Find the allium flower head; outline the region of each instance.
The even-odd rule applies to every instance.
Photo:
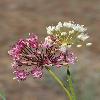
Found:
[[[78,47],[82,47],[78,45],[82,44],[81,45],[85,43],[86,44],[88,43],[83,42],[89,38],[89,36],[86,32],[87,28],[84,27],[84,25],[75,24],[74,22],[68,21],[70,22],[65,22],[63,23],[59,22],[58,25],[54,26],[51,26],[47,27],[47,34],[51,36],[52,37],[56,38],[55,42],[54,40],[53,42],[57,44],[59,44],[59,46],[61,50],[66,48],[70,48],[72,45],[76,45]]]
[[[76,57],[74,57],[73,53],[69,52],[70,51],[63,52],[59,50],[56,46],[57,45],[52,44],[51,39],[52,38],[48,36],[45,40],[45,42],[44,43],[40,42],[40,44],[37,36],[33,34],[29,34],[29,37],[25,39],[21,39],[13,46],[9,52],[8,52],[11,57],[12,57],[13,61],[12,66],[13,70],[13,74],[14,73],[16,77],[15,78],[19,80],[24,80],[29,76],[33,76],[35,78],[41,78],[43,74],[43,70],[45,67],[46,66],[50,67],[53,66],[61,67],[64,63],[68,64],[72,64],[76,61]],[[46,41],[49,40],[49,42]]]

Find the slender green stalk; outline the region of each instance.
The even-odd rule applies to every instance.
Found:
[[[73,85],[72,80],[72,78],[68,67],[67,72],[67,74],[69,86],[72,96],[72,100],[77,100],[76,97]]]
[[[54,79],[58,82],[65,92],[67,96],[68,96],[70,100],[72,100],[72,98],[69,91],[67,89],[62,82],[55,74],[50,68],[46,67],[47,70]]]
[[[0,93],[0,98],[2,98],[2,100],[6,100],[5,96],[2,94],[4,93]]]

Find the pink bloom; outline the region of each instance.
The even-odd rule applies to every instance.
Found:
[[[27,78],[29,75],[35,78],[41,78],[43,74],[43,68],[44,70],[45,66],[49,66],[50,67],[54,65],[54,66],[59,67],[63,66],[63,63],[68,63],[66,64],[74,63],[76,59],[75,58],[73,54],[68,51],[66,51],[66,53],[61,52],[56,46],[51,44],[49,48],[49,46],[44,46],[41,41],[39,44],[38,39],[38,37],[32,34],[30,34],[29,38],[24,39],[24,40],[22,39],[17,42],[9,52],[9,55],[11,55],[13,60],[14,60],[13,65],[12,63],[12,67],[14,71],[14,73],[15,75],[18,80],[23,80],[27,79]]]
[[[65,63],[72,64],[74,64],[76,62],[77,58],[78,57],[75,57],[73,52],[65,51],[67,52],[63,53],[63,55]]]
[[[26,79],[29,74],[30,73],[28,73],[23,70],[16,70],[18,71],[14,71],[14,75],[15,74],[17,79],[20,80],[26,80]]]
[[[78,58],[74,56],[74,54],[69,52],[68,55],[68,56],[67,60],[69,64],[74,64],[76,61],[77,59]]]
[[[29,46],[31,46],[33,48],[37,48],[38,46],[38,37],[32,33],[33,34],[29,34],[29,38],[26,39]]]
[[[8,50],[8,55],[9,53],[10,57],[11,55],[14,60],[19,59],[22,53],[22,51],[25,46],[26,45],[24,40],[20,39],[22,40],[19,40],[16,44],[16,46],[15,44],[9,52]]]
[[[31,72],[32,76],[35,78],[41,78],[43,74],[42,69],[36,67],[32,69]]]

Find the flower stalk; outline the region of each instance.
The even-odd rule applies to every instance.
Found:
[[[72,79],[69,68],[68,67],[67,72],[68,83],[72,97],[72,100],[77,100],[76,96],[73,85],[72,80]]]
[[[69,100],[73,100],[69,91],[68,89],[67,91],[67,89],[62,82],[56,75],[50,68],[46,67],[46,68],[49,73],[60,85],[62,87],[66,94],[69,98]]]

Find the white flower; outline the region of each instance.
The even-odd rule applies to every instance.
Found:
[[[69,35],[70,34],[74,33],[74,30],[70,30],[72,31],[69,31]]]
[[[54,34],[51,32],[55,30],[55,26],[50,26],[45,29],[47,29],[47,33],[51,35]]]
[[[73,23],[72,25],[71,21],[67,22],[64,22],[63,25],[64,27],[71,28],[73,27]]]
[[[61,22],[59,22],[55,29],[57,31],[59,31],[62,26],[63,28],[63,26]]]
[[[78,45],[75,47],[82,47],[82,45]]]
[[[84,41],[88,38],[90,37],[86,34],[82,33],[76,37],[78,38],[83,41]]]
[[[57,25],[55,29],[56,31],[60,31],[60,29],[61,27]]]
[[[91,46],[93,44],[91,43],[87,43],[86,46]]]
[[[60,46],[61,51],[65,51],[67,47],[68,48],[69,48],[74,44],[77,46],[75,47],[79,47],[83,46],[81,44],[80,46],[81,42],[83,42],[90,37],[89,36],[85,31],[87,30],[86,26],[85,28],[84,25],[80,25],[73,22],[74,21],[70,21],[68,22],[63,22],[65,23],[60,22],[55,26],[51,26],[47,27],[47,32],[50,36],[51,35],[55,36],[58,40],[55,40],[55,43],[59,42],[58,41],[62,43],[65,43],[66,43],[66,44],[67,45],[63,45],[63,44]],[[92,45],[90,43],[86,43],[88,44],[84,44],[87,46]],[[69,43],[72,45],[68,45],[67,43]],[[80,43],[78,43],[79,41]]]
[[[74,30],[80,32],[84,32],[88,29],[83,27],[85,25],[74,24],[73,27]]]
[[[76,31],[80,32],[84,32],[88,29],[83,27],[85,26],[84,25],[74,24],[75,23],[70,21],[68,22],[64,22],[63,25],[64,27],[71,28]]]
[[[60,34],[65,36],[67,33],[65,32],[63,32]]]
[[[60,22],[59,21],[58,26],[62,27],[62,23]]]

